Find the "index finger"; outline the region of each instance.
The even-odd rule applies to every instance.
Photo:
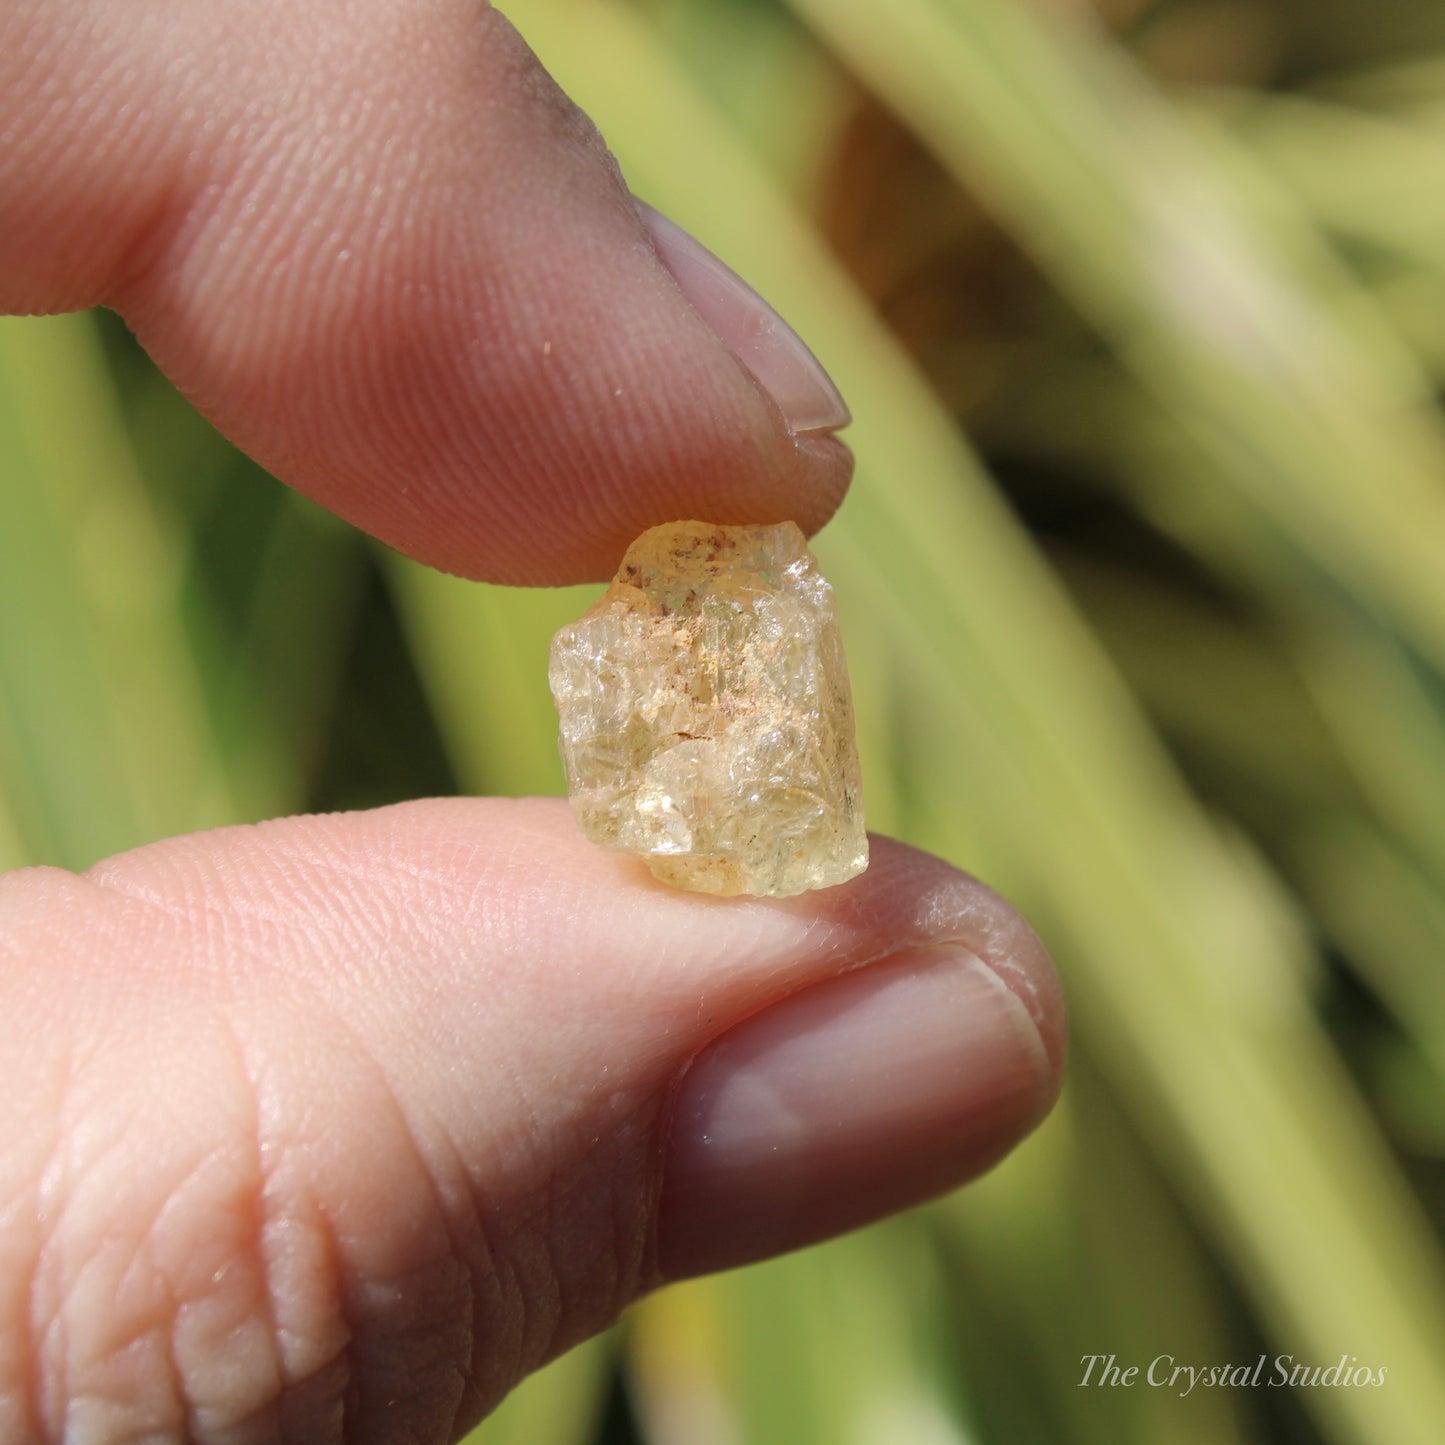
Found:
[[[807,350],[766,306],[667,221],[639,212],[602,141],[500,14],[459,0],[326,0],[300,7],[264,0],[238,14],[223,6],[102,1],[12,7],[0,51],[0,126],[9,138],[0,163],[0,310],[41,311],[114,304],[171,377],[224,432],[276,475],[402,551],[448,571],[510,583],[564,583],[608,576],[630,538],[659,521],[796,522],[816,531],[842,500],[852,457],[831,433],[848,420],[845,406]]]

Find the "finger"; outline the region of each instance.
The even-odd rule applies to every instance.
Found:
[[[143,1436],[172,1429],[215,1441],[285,1426],[298,1438],[448,1439],[552,1354],[609,1322],[635,1295],[660,1282],[789,1249],[942,1191],[990,1166],[1038,1121],[1055,1096],[1063,1048],[1058,988],[1039,942],[1000,898],[936,860],[878,839],[871,869],[845,886],[786,901],[716,900],[663,888],[636,862],[585,845],[561,803],[447,800],[196,835],[119,856],[80,879],[47,870],[12,875],[0,888],[11,1011],[0,1020],[0,1063],[28,1089],[4,1185],[18,1228],[0,1271],[0,1339],[22,1342],[0,1359],[1,1435]]]
[[[609,576],[627,542],[649,525],[695,515],[719,523],[795,520],[812,532],[839,504],[852,462],[832,433],[848,415],[826,375],[776,315],[680,230],[634,203],[601,139],[497,12],[466,0],[329,0],[191,6],[174,0],[12,4],[0,24],[0,309],[43,312],[106,302],[119,308],[163,367],[225,433],[283,479],[407,553],[454,572],[508,582],[557,583]]]

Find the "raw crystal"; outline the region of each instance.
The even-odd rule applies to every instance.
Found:
[[[741,528],[683,521],[651,529],[632,543],[608,592],[579,619],[555,634],[549,676],[561,719],[561,744],[573,807],[584,834],[601,845],[640,854],[658,878],[677,886],[715,894],[789,895],[840,883],[865,869],[868,858],[850,689],[830,587],[795,524]]]

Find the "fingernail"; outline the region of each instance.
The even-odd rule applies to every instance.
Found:
[[[755,1015],[707,1047],[684,1076],[674,1103],[658,1216],[658,1267],[665,1278],[675,1279],[735,1266],[815,1242],[941,1193],[995,1163],[1042,1115],[1053,1094],[1053,1068],[1028,1010],[997,974],[964,948],[950,946],[916,950],[811,988]]]
[[[695,309],[773,397],[795,434],[837,431],[851,422],[851,414],[828,374],[801,339],[751,287],[687,232],[645,202],[637,201],[638,210],[651,235],[658,256]]]

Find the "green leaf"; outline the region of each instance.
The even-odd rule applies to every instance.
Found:
[[[91,317],[0,321],[0,783],[12,834],[29,860],[82,868],[111,852],[168,834],[231,819],[235,806],[205,710],[203,690],[177,615],[186,562],[186,538],[155,506],[140,481]]]

